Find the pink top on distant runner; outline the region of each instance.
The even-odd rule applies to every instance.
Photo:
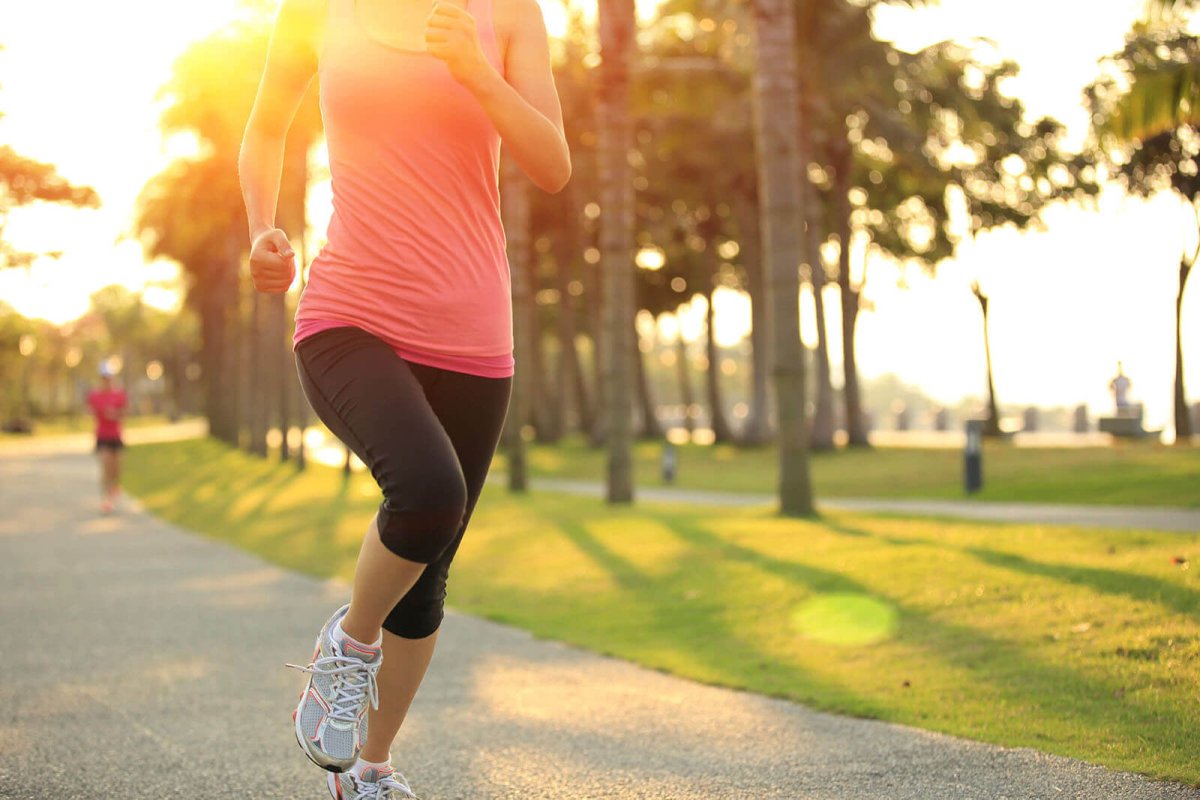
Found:
[[[329,18],[319,64],[320,96],[331,169],[334,209],[325,246],[314,260],[296,315],[295,343],[324,329],[355,325],[389,343],[402,357],[419,363],[486,377],[507,377],[513,373],[511,294],[498,190],[499,135],[477,100],[453,78],[445,64],[427,52],[393,48],[371,37],[361,24],[354,0],[329,0]],[[492,23],[492,0],[469,0],[483,49],[497,70],[504,70]]]
[[[97,389],[90,391],[87,397],[87,402],[95,417],[96,423],[95,434],[97,439],[112,440],[119,440],[121,436],[121,422],[118,412],[126,407],[127,401],[126,393],[122,390],[117,388]]]

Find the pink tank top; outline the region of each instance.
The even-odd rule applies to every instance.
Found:
[[[354,0],[329,0],[326,35],[319,61],[320,97],[332,177],[333,209],[325,246],[313,261],[296,316],[295,343],[324,329],[355,325],[388,342],[404,359],[486,377],[507,377],[513,373],[511,293],[498,190],[499,135],[477,100],[453,78],[444,62],[424,52],[393,48],[371,37],[361,24]],[[470,0],[468,10],[475,17],[484,54],[499,71],[504,70],[492,23],[491,0]]]

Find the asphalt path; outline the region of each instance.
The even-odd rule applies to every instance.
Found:
[[[97,513],[96,466],[88,453],[33,442],[0,450],[0,664],[0,797],[15,800],[187,800],[327,797],[322,773],[306,760],[293,741],[290,714],[304,677],[282,665],[308,657],[317,627],[347,596],[346,586],[287,572],[230,547],[187,533],[139,511],[129,502],[113,517]],[[637,798],[691,800],[726,798],[816,800],[1039,800],[1043,798],[1200,799],[1200,791],[1027,750],[998,748],[898,726],[817,713],[788,702],[709,687],[550,642],[467,616],[453,613],[446,622],[440,650],[394,756],[424,800]]]

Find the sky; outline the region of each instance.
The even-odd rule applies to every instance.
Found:
[[[982,322],[969,284],[977,278],[991,298],[991,340],[999,400],[1009,406],[1089,404],[1095,414],[1109,410],[1108,382],[1120,358],[1153,427],[1167,424],[1171,407],[1174,297],[1179,252],[1196,237],[1179,202],[1163,196],[1147,202],[1126,197],[1114,186],[1107,188],[1095,209],[1058,206],[1047,212],[1045,232],[984,234],[939,268],[937,277],[900,272],[885,262],[869,263],[865,296],[872,309],[860,316],[857,353],[861,372],[868,377],[892,372],[947,404],[984,391]],[[24,270],[0,271],[0,299],[29,315],[65,322],[85,311],[90,293],[112,282],[145,289],[147,301],[164,307],[176,302],[177,269],[168,263],[145,265],[139,244],[127,238],[138,191],[174,154],[157,129],[158,93],[178,52],[231,17],[238,0],[114,0],[101,4],[76,0],[0,3],[0,140],[27,156],[54,163],[68,179],[96,187],[104,206],[94,211],[41,208],[14,211],[6,233],[16,246],[32,250],[62,250],[63,258]],[[1080,90],[1095,77],[1098,59],[1118,49],[1143,0],[1010,0],[1005,3],[944,0],[923,10],[883,10],[877,18],[877,33],[910,50],[945,38],[986,38],[1022,68],[1011,87],[1034,115],[1050,114],[1067,123],[1077,141],[1087,132]],[[748,330],[747,299],[729,291],[718,298],[718,338],[730,345]],[[1184,304],[1184,342],[1194,342],[1186,367],[1200,388],[1200,280],[1193,280]],[[841,358],[836,295],[831,294],[829,327],[836,375]],[[685,336],[700,334],[704,307],[697,303],[684,321]],[[805,301],[804,339],[816,342],[810,296]],[[553,0],[547,0],[548,20],[553,30]],[[328,215],[315,207],[314,220]]]

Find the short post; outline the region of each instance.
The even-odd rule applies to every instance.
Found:
[[[669,440],[663,443],[661,462],[661,475],[664,484],[673,484],[676,476],[678,463],[677,458],[677,452],[675,447]]]
[[[980,490],[983,484],[982,467],[982,449],[984,420],[968,420],[966,424],[966,436],[964,469],[965,489],[968,494],[974,493]]]
[[[1088,413],[1088,408],[1086,404],[1081,404],[1074,409],[1073,420],[1073,431],[1076,433],[1088,433],[1090,428]]]

